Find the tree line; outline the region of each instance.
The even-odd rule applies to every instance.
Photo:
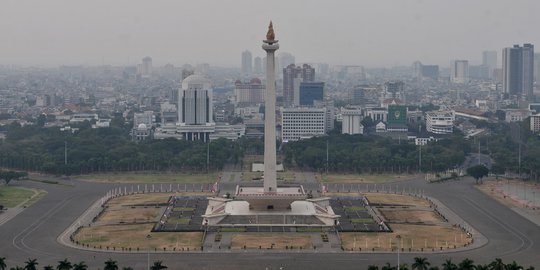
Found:
[[[92,129],[89,125],[81,125],[76,133],[62,131],[58,128],[45,128],[34,125],[21,126],[13,123],[7,130],[6,140],[0,144],[0,167],[29,171],[37,171],[60,175],[82,174],[106,172],[151,170],[158,171],[179,171],[202,172],[208,170],[221,170],[226,163],[237,163],[243,155],[240,143],[232,143],[224,139],[218,139],[208,144],[198,141],[188,141],[173,139],[153,140],[134,142],[128,137],[128,130],[118,127]]]
[[[0,167],[29,171],[37,171],[60,175],[131,171],[175,171],[206,172],[206,170],[221,170],[225,164],[242,164],[244,155],[264,154],[264,144],[262,140],[243,137],[233,142],[223,139],[215,140],[208,144],[203,142],[168,139],[133,142],[128,135],[130,128],[123,120],[114,118],[110,128],[92,129],[89,123],[80,124],[76,133],[62,131],[58,128],[45,128],[38,125],[21,126],[16,123],[3,128],[6,132],[6,139],[0,143]],[[492,123],[472,120],[473,123],[488,130],[487,134],[477,138],[467,139],[458,131],[444,139],[421,146],[416,146],[412,140],[398,140],[379,136],[349,135],[332,132],[327,136],[286,143],[279,147],[286,168],[298,168],[319,171],[358,173],[382,173],[441,172],[461,165],[467,155],[478,150],[479,144],[481,153],[491,156],[495,162],[490,171],[497,174],[508,172],[520,173],[537,180],[540,173],[540,136],[531,133],[528,129],[528,120],[520,124]]]
[[[499,257],[486,264],[475,264],[472,259],[466,258],[459,262],[455,263],[450,259],[446,259],[444,263],[442,263],[441,267],[431,264],[427,258],[423,257],[415,257],[413,262],[410,266],[406,263],[400,263],[399,268],[391,263],[387,263],[381,267],[374,265],[369,265],[366,270],[440,270],[524,270],[534,270],[533,265],[526,268],[520,265],[515,260],[510,263],[504,263]],[[44,270],[87,270],[88,267],[84,261],[77,263],[73,263],[67,260],[67,257],[66,259],[59,261],[56,267],[49,265],[43,267]],[[39,264],[36,259],[28,259],[25,263],[25,267],[15,266],[8,268],[11,270],[37,270]],[[120,269],[117,262],[111,259],[104,262],[104,270],[118,270]],[[154,261],[150,268],[152,270],[158,270],[167,269],[168,267],[164,265],[162,261]],[[4,270],[8,269],[6,264],[6,257],[0,257],[0,270]],[[122,270],[132,270],[132,267],[121,267]]]
[[[470,144],[459,134],[453,135],[446,139],[431,143],[425,146],[417,146],[411,141],[394,139],[376,136],[337,134],[332,134],[326,137],[316,137],[306,140],[288,143],[283,147],[284,163],[289,167],[306,168],[321,171],[327,170],[333,172],[378,173],[386,172],[405,173],[424,171],[438,172],[454,168],[465,161],[465,156],[471,151]]]
[[[42,269],[45,270],[85,270],[89,269],[85,262],[83,261],[77,263],[73,263],[66,259],[59,261],[55,267],[51,265],[44,266]],[[37,270],[39,264],[36,259],[29,259],[25,263],[23,267],[19,266],[15,266],[8,268],[11,270]],[[104,262],[104,270],[119,270],[118,262],[111,259]],[[162,261],[154,261],[150,268],[152,270],[158,270],[167,269],[168,267],[164,265]],[[5,257],[0,257],[0,270],[7,270],[6,259]],[[124,270],[133,270],[132,267],[127,266],[120,269]]]
[[[438,269],[445,270],[520,270],[526,269],[515,261],[511,263],[506,264],[499,258],[497,258],[491,262],[486,264],[475,264],[472,259],[466,258],[459,262],[455,263],[450,259],[445,260],[441,267],[433,265],[429,262],[427,258],[421,257],[415,257],[413,262],[410,267],[405,263],[399,265],[399,270],[440,270]],[[370,270],[398,270],[398,267],[393,265],[387,262],[385,265],[381,267],[374,265],[369,265],[367,269]],[[525,270],[532,270],[536,269],[532,266],[530,266]]]

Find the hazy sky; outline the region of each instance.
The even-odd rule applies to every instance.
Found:
[[[10,64],[52,66],[64,64],[98,65],[103,63],[115,65],[136,64],[145,56],[152,56],[155,66],[171,63],[175,65],[205,63],[222,66],[240,66],[240,54],[246,48],[256,56],[264,56],[261,46],[270,18],[274,21],[276,36],[280,41],[280,51],[292,52],[298,62],[324,62],[332,64],[352,64],[370,67],[388,67],[396,65],[411,65],[415,59],[427,64],[437,64],[448,66],[451,59],[467,59],[473,64],[480,63],[482,50],[496,50],[499,54],[503,47],[529,42],[537,45],[540,52],[540,0],[416,0],[374,1],[352,0],[281,0],[277,1],[239,0],[62,0],[0,0],[0,65]]]

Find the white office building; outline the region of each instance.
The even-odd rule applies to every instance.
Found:
[[[363,134],[364,127],[361,123],[362,119],[362,111],[359,109],[343,109],[341,110],[342,120],[342,134],[351,134],[349,135],[358,134]]]
[[[198,140],[209,141],[209,134],[215,132],[215,123],[213,119],[212,88],[209,80],[200,75],[191,75],[182,81],[182,87],[179,91],[178,100],[178,123],[177,132],[182,134],[184,139],[189,140]]]
[[[426,113],[426,127],[427,131],[432,133],[439,134],[452,134],[453,130],[455,115],[453,111],[433,111]]]
[[[282,108],[282,139],[284,142],[293,141],[310,138],[316,136],[320,136],[325,134],[326,126],[326,119],[327,113],[326,108],[312,108],[299,107],[295,108]]]

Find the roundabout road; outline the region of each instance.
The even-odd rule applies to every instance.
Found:
[[[6,257],[8,266],[21,265],[29,258],[37,258],[41,268],[48,264],[55,265],[66,257],[72,262],[84,261],[93,269],[103,266],[103,262],[110,258],[117,260],[120,266],[131,266],[137,269],[146,269],[147,261],[161,260],[171,269],[278,269],[282,267],[286,269],[365,269],[368,264],[382,265],[389,261],[394,265],[397,259],[396,254],[386,253],[298,253],[294,252],[268,253],[249,252],[243,253],[176,253],[172,254],[151,253],[123,254],[73,249],[59,244],[56,240],[61,233],[95,201],[116,185],[84,182],[73,182],[74,186],[64,185],[55,185],[21,181],[14,184],[25,186],[42,188],[48,190],[48,195],[0,227],[0,257]],[[432,264],[439,265],[449,257],[456,263],[465,258],[471,258],[477,263],[487,263],[498,257],[507,263],[514,260],[526,267],[530,265],[540,268],[540,227],[477,190],[472,179],[431,184],[422,180],[385,184],[389,186],[424,191],[426,195],[436,198],[465,220],[488,239],[488,243],[477,249],[447,253],[400,253],[401,261],[410,264],[415,256],[427,257]],[[314,185],[308,188],[318,188]]]

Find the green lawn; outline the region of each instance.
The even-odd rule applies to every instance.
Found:
[[[348,213],[352,212],[361,211],[365,211],[366,209],[365,207],[357,206],[351,206],[349,207],[344,207],[345,212],[350,212]]]
[[[243,172],[241,178],[242,181],[262,180],[263,173],[261,172]]]
[[[195,209],[191,207],[174,207],[173,210],[174,212],[189,211],[194,211]]]
[[[167,223],[174,223],[183,224],[187,224],[192,220],[189,218],[184,218],[172,217],[168,219],[167,218]]]
[[[356,224],[373,223],[374,223],[374,220],[373,219],[365,218],[354,218],[356,219],[351,219],[351,222]]]
[[[197,174],[175,173],[117,173],[119,174],[111,173],[107,173],[105,174],[95,174],[75,176],[73,178],[85,181],[98,182],[121,183],[212,183],[216,182],[218,177],[216,173],[206,174]]]
[[[286,172],[277,172],[277,176],[278,180],[290,181],[294,181],[295,180],[295,176],[294,172],[288,171],[284,171]]]
[[[34,191],[30,189],[20,187],[4,186],[0,186],[0,205],[9,208],[14,207],[25,201],[29,199],[34,195]]]

